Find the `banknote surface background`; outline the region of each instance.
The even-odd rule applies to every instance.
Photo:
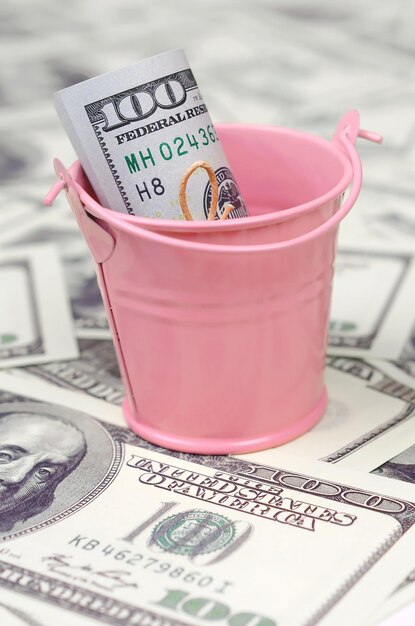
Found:
[[[222,626],[283,626],[351,623],[373,625],[415,598],[415,585],[411,507],[415,500],[415,306],[413,273],[415,246],[415,71],[414,4],[410,0],[357,2],[258,0],[233,0],[194,4],[187,0],[120,0],[116,3],[6,0],[0,6],[0,242],[2,258],[20,248],[54,246],[61,263],[79,354],[40,362],[30,361],[30,349],[0,373],[0,624],[7,626],[96,626],[100,623],[135,626],[215,623]],[[63,197],[58,198],[53,208],[43,208],[41,199],[54,181],[52,161],[56,155],[68,166],[76,157],[53,109],[52,94],[78,82],[173,48],[184,48],[214,122],[268,124],[296,128],[329,139],[343,114],[354,107],[361,113],[361,126],[383,134],[382,147],[358,140],[365,180],[358,202],[339,230],[337,280],[326,378],[331,402],[324,418],[310,433],[284,447],[235,459],[193,458],[178,454],[169,456],[128,434],[121,416],[123,389],[91,259]],[[158,462],[207,477],[221,471],[247,481],[246,466],[261,467],[262,501],[282,485],[271,482],[272,471],[293,470],[298,457],[297,475],[342,485],[341,495],[326,500],[324,517],[354,515],[358,520],[349,527],[314,519],[316,533],[293,525],[311,520],[293,515],[291,527],[190,497],[179,484],[168,490],[145,484]],[[50,454],[61,451],[59,472],[54,460],[9,487],[7,438],[26,446],[40,435]],[[360,483],[373,494],[393,494],[405,509],[404,522],[342,500],[346,485]],[[42,344],[35,313],[23,324],[7,298],[7,319],[26,332],[27,345]],[[190,556],[165,550],[170,535],[189,539]],[[33,293],[46,309],[52,310],[53,288],[38,285]],[[3,289],[9,289],[15,275],[24,291],[21,269],[5,265]],[[217,552],[205,553],[198,529],[218,537]],[[297,507],[317,506],[320,496],[296,491]],[[0,328],[3,354],[11,335],[10,328]],[[336,553],[336,537],[354,538]],[[21,296],[25,308],[32,300],[29,291]],[[375,497],[369,506],[383,506]],[[296,536],[303,551],[295,550]],[[201,508],[212,516],[200,517]]]

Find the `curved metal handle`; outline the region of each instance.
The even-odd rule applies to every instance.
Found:
[[[350,140],[354,145],[357,138],[360,137],[376,143],[380,143],[384,140],[380,134],[360,128],[360,116],[357,110],[349,110],[343,117],[338,124],[334,134],[333,141],[341,143],[341,136],[343,131],[347,131]]]

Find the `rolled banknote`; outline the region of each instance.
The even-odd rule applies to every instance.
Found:
[[[176,219],[207,219],[213,195],[218,190],[217,219],[229,210],[229,203],[234,207],[228,217],[233,218],[247,216],[246,208],[199,89],[183,51],[173,50],[144,60],[134,65],[93,78],[55,93],[56,110],[100,202],[108,208],[131,214],[155,218]],[[210,179],[204,166],[194,169],[179,197],[180,183],[193,164],[200,161],[211,167]]]

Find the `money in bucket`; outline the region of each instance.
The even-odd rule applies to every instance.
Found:
[[[55,104],[58,114],[99,200],[105,207],[122,212],[151,218],[201,220],[247,217],[247,210],[200,91],[183,51],[173,50],[142,61],[134,65],[90,79],[55,93]]]

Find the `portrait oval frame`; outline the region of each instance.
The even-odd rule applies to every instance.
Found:
[[[81,411],[54,404],[34,400],[9,402],[2,404],[0,410],[0,424],[3,417],[15,413],[36,414],[75,425],[83,433],[86,443],[86,452],[81,461],[69,475],[63,477],[56,489],[53,501],[50,506],[43,511],[18,523],[9,531],[0,532],[0,541],[15,539],[46,528],[70,516],[89,504],[111,484],[119,471],[124,454],[121,436],[120,440],[113,435],[120,429],[97,419]]]

